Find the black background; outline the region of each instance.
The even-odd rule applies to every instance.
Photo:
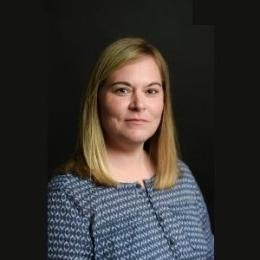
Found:
[[[35,0],[30,3],[20,1],[2,2],[1,55],[2,70],[1,79],[1,202],[2,243],[1,254],[3,259],[46,259],[46,197],[47,177],[51,164],[48,168],[48,122],[49,101],[48,92],[53,79],[50,74],[53,68],[54,52],[47,49],[54,44],[52,18],[60,2],[51,0],[39,3]],[[257,107],[259,96],[256,92],[258,88],[258,56],[259,49],[258,36],[258,8],[250,2],[238,2],[193,0],[193,25],[208,29],[208,25],[214,25],[215,49],[215,78],[216,92],[213,99],[217,101],[214,141],[215,176],[209,174],[214,181],[215,259],[225,260],[236,259],[256,259],[259,255],[259,243],[257,238],[259,233],[259,214],[257,210],[259,203],[259,153],[253,148],[258,148],[259,130],[256,124],[259,117]],[[171,25],[165,24],[162,30],[166,29],[171,35]],[[158,12],[165,1],[157,1]],[[112,6],[116,1],[110,0]],[[169,4],[176,4],[175,0]],[[200,171],[196,175],[201,175]]]
[[[48,166],[48,123],[48,115],[49,105],[48,88],[53,79],[50,74],[54,66],[55,53],[47,48],[55,43],[52,24],[55,10],[61,3],[52,0],[43,2],[33,1],[29,2],[15,1],[2,3],[1,46],[1,128],[1,206],[2,240],[1,257],[7,259],[46,259],[46,196],[47,178],[51,165]],[[259,244],[257,237],[259,233],[259,213],[257,209],[259,204],[259,152],[253,148],[258,148],[259,130],[257,123],[259,116],[257,107],[259,103],[258,86],[259,76],[257,63],[259,50],[258,31],[258,8],[250,2],[241,2],[193,0],[193,25],[205,28],[214,24],[215,49],[214,96],[215,121],[214,132],[214,159],[215,176],[210,177],[214,181],[215,259],[227,260],[234,259],[257,259]],[[157,6],[159,12],[165,1],[158,1]],[[163,26],[168,30],[171,26],[167,24]],[[197,171],[196,176],[201,176],[201,172]],[[110,0],[111,5],[117,2]],[[177,3],[173,0],[171,4]]]
[[[50,114],[50,103],[49,92],[53,78],[50,73],[58,64],[53,64],[56,55],[53,51],[55,34],[53,24],[56,11],[61,2],[51,0],[43,3],[14,1],[3,3],[1,39],[1,61],[2,65],[1,82],[1,198],[2,245],[1,256],[7,259],[46,259],[46,197],[47,177],[52,164],[48,164],[48,143],[50,134],[48,130],[48,109]],[[215,259],[257,259],[258,255],[259,214],[257,210],[259,203],[259,153],[253,148],[258,148],[259,130],[257,126],[259,97],[257,84],[259,76],[257,63],[259,50],[258,35],[258,8],[251,3],[239,2],[193,0],[193,25],[208,29],[208,25],[214,25],[215,48],[214,97],[215,120],[214,133],[214,160],[215,176],[209,174],[214,181]],[[158,13],[166,1],[158,1],[157,5]],[[171,35],[171,25],[166,24],[162,30],[167,29]],[[201,176],[201,171],[194,172],[194,176]],[[53,47],[48,51],[48,44]],[[110,0],[111,5],[117,2]],[[55,161],[63,160],[56,157]],[[176,4],[175,0],[169,4]],[[94,35],[89,35],[91,40]],[[185,160],[190,166],[190,161]],[[99,49],[94,55],[98,55]],[[201,187],[205,187],[201,181]]]
[[[213,232],[214,230],[214,205],[213,201],[214,169],[214,148],[213,137],[214,115],[214,25],[200,24],[197,20],[199,16],[196,12],[196,4],[189,0],[174,1],[170,0],[163,1],[159,4],[155,1],[64,1],[47,1],[47,8],[49,27],[49,48],[48,113],[48,178],[51,177],[54,167],[67,159],[74,150],[78,119],[80,98],[89,76],[91,70],[103,48],[118,38],[128,36],[138,36],[143,37],[157,47],[162,53],[169,65],[172,89],[173,108],[174,110],[183,160],[189,165],[203,193],[209,211]]]

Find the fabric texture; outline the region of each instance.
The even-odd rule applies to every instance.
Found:
[[[85,259],[120,260],[124,259],[139,260],[206,259],[214,259],[214,237],[211,231],[207,208],[200,190],[188,166],[180,161],[179,165],[182,174],[173,188],[158,191],[153,188],[154,178],[144,180],[145,189],[139,183],[121,183],[116,187],[109,187],[99,186],[88,180],[84,180],[69,173],[53,177],[49,183],[48,190],[48,259],[76,259],[81,260]]]

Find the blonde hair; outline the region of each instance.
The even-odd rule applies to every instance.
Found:
[[[91,74],[89,82],[82,100],[82,104],[79,123],[78,139],[74,156],[59,169],[66,172],[70,171],[84,177],[89,177],[94,180],[97,184],[108,186],[114,186],[119,183],[110,177],[107,165],[107,156],[105,143],[98,113],[98,91],[110,74],[121,66],[134,61],[141,56],[146,55],[153,57],[159,68],[163,82],[164,94],[164,105],[161,122],[156,132],[150,139],[145,142],[145,147],[155,167],[156,172],[154,186],[155,189],[163,189],[172,187],[175,183],[179,174],[177,163],[179,155],[177,138],[172,109],[171,100],[170,83],[168,67],[161,53],[154,47],[141,38],[130,37],[120,39],[114,42],[105,48],[98,60]]]

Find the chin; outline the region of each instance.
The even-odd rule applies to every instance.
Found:
[[[142,135],[137,135],[133,136],[129,136],[126,138],[130,141],[128,142],[135,143],[143,143],[147,141],[152,135],[144,135],[146,136]]]

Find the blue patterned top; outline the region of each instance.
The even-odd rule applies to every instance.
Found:
[[[183,162],[179,162],[182,175],[178,180],[176,185],[172,188],[159,191],[153,189],[154,178],[144,180],[145,189],[139,183],[121,183],[116,187],[109,187],[99,186],[88,180],[84,180],[69,173],[53,177],[50,182],[48,188],[48,259],[76,259],[81,260],[86,259],[119,260],[145,260],[200,259],[214,259],[214,237],[211,231],[208,213],[202,194],[189,168]]]

